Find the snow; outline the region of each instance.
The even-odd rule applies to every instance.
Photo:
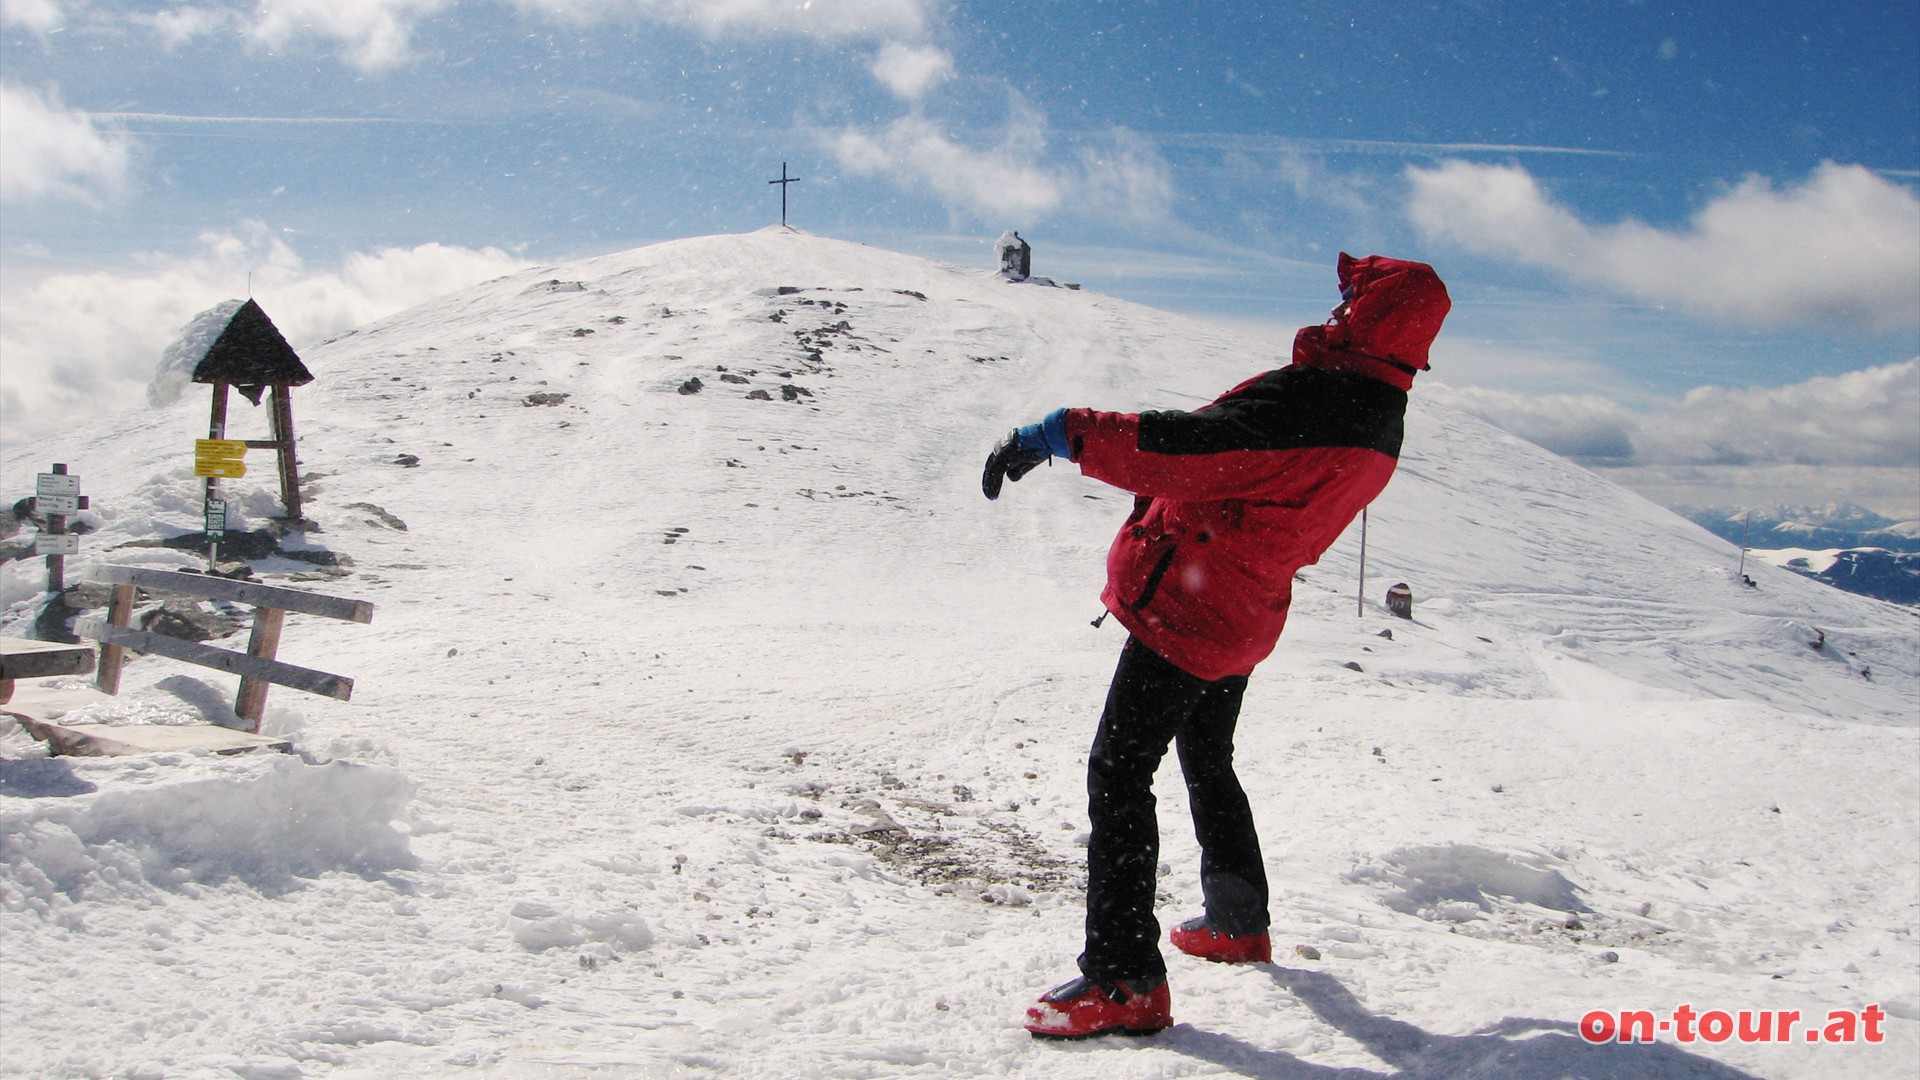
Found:
[[[317,379],[293,398],[311,529],[256,566],[266,580],[375,603],[372,625],[290,617],[280,658],[355,678],[351,704],[273,690],[265,730],[294,738],[295,755],[53,760],[15,728],[0,735],[0,1073],[39,1077],[838,1077],[1911,1076],[1920,1059],[1920,626],[1913,614],[1750,561],[1744,588],[1736,547],[1544,451],[1415,397],[1401,473],[1369,513],[1366,597],[1357,603],[1358,529],[1305,574],[1282,647],[1252,679],[1238,743],[1273,882],[1277,965],[1239,969],[1169,957],[1176,1028],[1150,1039],[1039,1045],[1019,1027],[1026,1003],[1070,975],[1079,944],[1085,753],[1122,632],[1093,626],[1106,545],[1130,500],[1056,464],[983,501],[979,464],[997,436],[1058,406],[1187,407],[1276,362],[1227,330],[1107,299],[784,230],[682,241],[507,277],[364,328],[303,356]],[[191,452],[207,403],[190,393],[179,402],[8,453],[3,482],[11,500],[54,460],[68,463],[94,502],[70,582],[99,562],[186,567],[193,553],[141,543],[199,528]],[[1589,1010],[1672,1009],[1887,1010],[1883,1045],[1708,1043],[1586,1047],[1574,1027]],[[230,678],[152,656],[131,663],[108,722],[232,721]],[[1172,765],[1161,774],[1163,924],[1199,910],[1197,858]],[[231,493],[239,529],[262,528],[276,511],[273,472],[260,454]],[[31,559],[0,566],[7,633],[27,632],[41,568]],[[1386,613],[1386,586],[1412,585],[1413,620]]]
[[[246,301],[235,299],[222,302],[194,317],[183,330],[179,338],[165,350],[147,391],[149,404],[158,407],[168,406],[179,400],[191,382],[194,370],[213,347]]]
[[[1776,567],[1786,568],[1797,562],[1811,573],[1818,574],[1830,571],[1841,556],[1854,549],[1841,549],[1779,548],[1775,549],[1753,549],[1748,551],[1748,556]]]

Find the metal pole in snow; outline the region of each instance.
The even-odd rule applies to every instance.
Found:
[[[1741,580],[1745,581],[1744,564],[1748,550],[1748,541],[1750,532],[1751,516],[1751,509],[1745,516],[1743,524],[1742,548],[1738,574]]]
[[[1357,598],[1357,617],[1364,617],[1364,594],[1366,570],[1367,522],[1367,509],[1363,507],[1361,513],[1361,530],[1359,580]]]

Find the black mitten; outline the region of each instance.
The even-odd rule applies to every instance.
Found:
[[[998,499],[1004,480],[1017,481],[1040,464],[1049,460],[1052,454],[1043,449],[1022,449],[1017,434],[1010,434],[988,457],[983,474],[982,485],[985,496],[990,500]]]

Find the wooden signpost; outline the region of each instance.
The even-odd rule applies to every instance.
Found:
[[[66,533],[67,517],[90,506],[88,498],[79,494],[79,477],[68,474],[68,465],[56,462],[50,472],[37,475],[35,508],[45,519],[46,525],[35,539],[35,554],[45,556],[49,592],[58,593],[65,590],[65,557],[78,554],[78,535]]]
[[[236,479],[246,474],[245,456],[247,449],[269,449],[275,452],[281,497],[291,523],[302,519],[290,388],[311,382],[313,377],[258,304],[250,299],[235,303],[203,356],[193,365],[191,381],[213,386],[208,438],[196,441],[195,475],[205,479],[210,564],[217,562],[217,546],[224,537],[226,502],[217,495],[220,479]],[[227,439],[229,390],[236,388],[257,406],[264,392],[268,397],[271,438],[264,440]],[[219,317],[227,304],[202,315]]]

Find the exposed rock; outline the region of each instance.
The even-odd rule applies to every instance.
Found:
[[[270,529],[252,531],[228,531],[220,543],[220,554],[237,561],[230,564],[223,562],[216,572],[223,576],[251,576],[251,569],[247,563],[277,556],[326,568],[352,567],[352,560],[344,554],[324,549],[282,548],[280,543],[283,533]],[[191,532],[157,540],[132,541],[115,548],[157,548],[204,553],[207,544],[204,532]]]
[[[145,613],[139,620],[140,627],[151,632],[175,638],[197,642],[221,639],[234,633],[243,626],[240,621],[205,608],[201,602],[183,598],[167,598],[157,607]]]
[[[32,540],[8,539],[0,542],[0,564],[35,556],[35,547]]]
[[[360,510],[372,515],[375,520],[368,522],[380,524],[398,531],[408,531],[408,527],[405,522],[376,504],[364,503],[347,504],[346,509],[353,510]]]

